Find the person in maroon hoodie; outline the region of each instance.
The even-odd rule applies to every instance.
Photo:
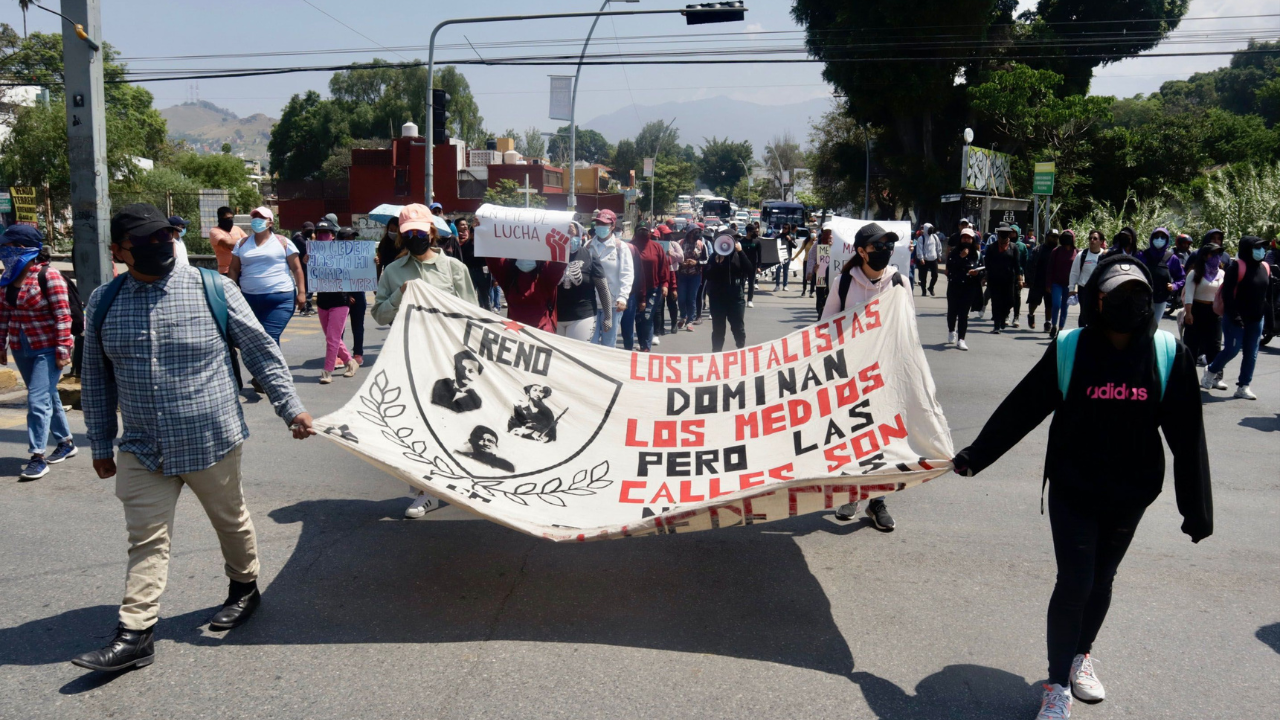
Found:
[[[1056,338],[1059,330],[1065,326],[1068,304],[1070,271],[1076,254],[1075,235],[1071,229],[1062,230],[1058,247],[1054,248],[1049,260],[1048,279],[1051,295],[1051,308],[1047,318],[1050,325],[1050,338]]]
[[[665,250],[661,244],[653,239],[650,230],[646,227],[636,228],[631,245],[634,252],[635,279],[633,285],[631,305],[635,307],[634,332],[641,352],[651,352],[654,331],[653,325],[656,309],[670,290],[670,272]],[[633,328],[625,323],[622,327],[624,346],[629,351],[633,346]]]
[[[487,258],[487,264],[494,282],[498,284],[507,300],[509,318],[529,326],[552,333],[557,331],[557,290],[566,268],[566,264],[542,261]]]

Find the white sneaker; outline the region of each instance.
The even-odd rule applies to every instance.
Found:
[[[753,301],[749,301],[748,303],[748,307],[750,308],[754,308],[754,304]]]
[[[661,344],[660,341],[660,337],[655,335],[652,339],[652,346],[658,346]]]
[[[969,349],[964,339],[960,339],[957,344],[959,350],[964,351],[968,351]]]
[[[352,359],[347,362],[345,370],[342,377],[351,378],[355,376],[359,367],[360,366]]]
[[[332,372],[323,370],[320,375],[319,384],[328,384],[332,383]]]
[[[1214,372],[1206,368],[1200,384],[1202,389],[1208,390],[1211,389],[1227,389],[1225,383],[1222,382],[1222,374]]]
[[[1257,400],[1257,396],[1251,391],[1249,385],[1240,385],[1234,394],[1233,398],[1252,400]]]
[[[405,518],[412,519],[422,518],[427,512],[440,508],[440,501],[436,498],[423,492],[418,495],[406,509],[404,514]]]
[[[1060,685],[1045,684],[1041,707],[1036,720],[1069,720],[1072,702],[1071,696],[1067,689]]]
[[[980,320],[984,320],[986,314],[985,310],[981,310],[978,315],[978,319]]]
[[[951,344],[955,344],[958,339],[958,332],[953,331],[949,333],[947,343]]]
[[[1105,691],[1103,685],[1094,672],[1093,661],[1090,654],[1081,654],[1074,657],[1071,670],[1071,689],[1076,698],[1087,703],[1097,703],[1105,699]]]

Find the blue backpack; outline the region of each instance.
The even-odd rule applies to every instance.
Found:
[[[1076,350],[1079,338],[1079,328],[1059,332],[1056,340],[1057,346],[1057,375],[1059,388],[1064,400],[1066,399],[1073,370]],[[1154,339],[1156,351],[1156,363],[1160,384],[1160,398],[1163,399],[1171,369],[1177,350],[1176,341],[1173,334],[1163,330],[1157,330]]]
[[[220,276],[216,271],[205,268],[197,268],[200,273],[206,300],[219,331],[224,341],[231,345],[228,330],[229,315],[228,304]],[[101,331],[107,314],[127,276],[122,274],[118,276],[106,286],[91,318],[91,324],[101,344]]]

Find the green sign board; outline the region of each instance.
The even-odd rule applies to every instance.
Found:
[[[1033,189],[1033,194],[1040,195],[1053,195],[1055,173],[1055,162],[1038,162],[1034,164]]]
[[[13,209],[11,197],[9,192],[0,191],[0,213],[4,213],[11,212]]]

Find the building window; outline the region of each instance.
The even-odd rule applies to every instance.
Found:
[[[394,182],[394,194],[397,196],[409,196],[409,190],[408,168],[399,167],[395,169]]]
[[[544,169],[543,174],[543,187],[562,188],[563,185],[562,180],[563,176],[562,173]]]
[[[458,173],[458,193],[457,197],[460,199],[483,199],[487,188],[487,183],[466,170],[460,170]]]

